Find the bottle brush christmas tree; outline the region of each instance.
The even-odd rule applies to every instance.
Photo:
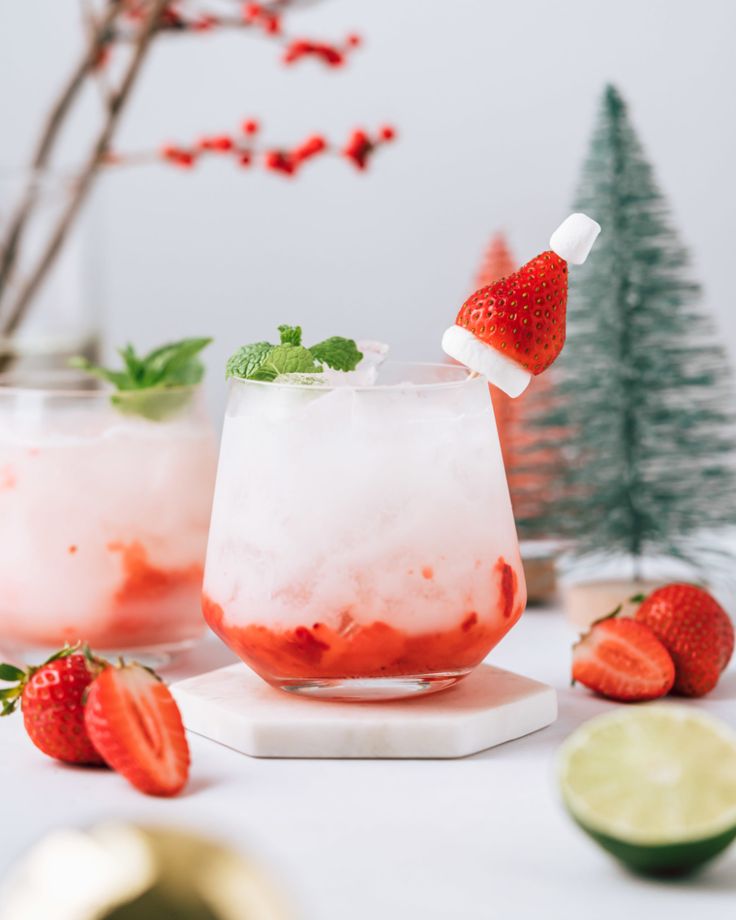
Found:
[[[617,89],[609,85],[605,91],[578,192],[576,207],[598,221],[605,230],[587,262],[571,277],[567,343],[559,368],[557,407],[534,422],[563,451],[566,460],[557,492],[544,507],[549,524],[573,539],[573,556],[581,561],[588,557],[624,559],[635,581],[649,574],[644,565],[663,560],[685,562],[706,576],[716,554],[703,538],[734,522],[736,506],[735,441],[728,365],[709,319],[699,306],[699,288],[688,275],[688,258],[673,229],[668,210]]]

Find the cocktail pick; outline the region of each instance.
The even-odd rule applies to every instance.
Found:
[[[561,353],[565,339],[568,274],[568,264],[579,265],[585,261],[601,229],[599,224],[581,212],[569,216],[552,235],[549,250],[537,256],[514,273],[475,292],[463,305],[454,324],[443,334],[442,347],[447,354],[487,379],[512,397],[518,396],[527,388],[532,376],[544,372]]]

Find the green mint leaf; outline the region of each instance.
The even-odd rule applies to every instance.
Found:
[[[248,379],[269,382],[274,381],[278,375],[278,371],[272,367],[265,364],[263,364],[254,370]],[[271,346],[272,348],[276,346]]]
[[[69,365],[80,369],[113,385],[119,392],[111,397],[111,401],[122,413],[139,415],[157,422],[186,405],[192,393],[187,391],[172,394],[171,389],[191,386],[200,382],[204,374],[204,366],[197,355],[213,340],[203,337],[186,339],[161,346],[141,357],[130,343],[118,351],[124,363],[124,369],[119,371],[94,365],[83,357],[70,358]]]
[[[119,350],[125,366],[123,370],[118,371],[94,365],[83,357],[70,358],[69,365],[111,383],[120,391],[136,390],[162,386],[166,387],[185,386],[199,383],[204,373],[204,367],[197,356],[212,340],[208,338],[190,338],[162,346],[141,357],[137,355],[133,346],[129,344]]]
[[[127,344],[124,348],[119,349],[118,352],[123,359],[131,382],[139,382],[143,379],[144,373],[144,362],[137,356],[134,348],[131,344]]]
[[[24,671],[11,664],[4,663],[0,663],[0,680],[8,682],[13,682],[21,680],[25,676]]]
[[[354,340],[335,336],[327,339],[322,342],[310,347],[309,350],[315,359],[333,369],[343,371],[353,371],[363,357]]]
[[[229,359],[226,366],[226,376],[269,382],[283,375],[321,373],[323,364],[337,370],[352,371],[363,357],[354,340],[340,337],[332,337],[309,348],[302,347],[302,330],[300,326],[279,325],[278,329],[280,336],[280,344],[275,346],[263,341],[241,347]]]
[[[298,326],[279,325],[278,329],[280,336],[280,340],[281,344],[290,344],[300,346],[302,339],[302,328]]]
[[[273,377],[267,376],[254,377],[253,379],[274,379],[281,374],[300,373],[319,373],[323,370],[316,362],[310,350],[301,346],[290,344],[284,344],[273,347],[267,354],[257,373],[269,375],[273,372]]]
[[[253,376],[262,364],[266,356],[275,346],[267,342],[258,342],[253,344],[244,346],[237,350],[228,360],[226,366],[226,377],[238,377],[244,379],[263,379]]]
[[[81,356],[70,358],[68,363],[70,367],[79,369],[97,378],[110,383],[118,389],[128,389],[132,388],[132,383],[127,371],[115,371],[99,366],[93,364],[87,359]]]
[[[169,386],[191,385],[200,382],[204,373],[204,367],[196,356],[211,342],[211,338],[200,337],[186,339],[165,345],[152,351],[142,359],[143,371],[141,382],[142,387],[157,386],[163,384]]]

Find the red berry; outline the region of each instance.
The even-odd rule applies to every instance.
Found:
[[[89,736],[107,764],[126,778],[133,785],[147,795],[174,796],[183,789],[189,776],[190,754],[179,710],[168,688],[146,668],[136,664],[106,668],[90,687],[85,712],[85,722]]]
[[[366,168],[369,156],[373,149],[373,145],[368,136],[363,130],[356,130],[352,134],[342,151],[343,155],[352,161],[356,167],[362,170]]]
[[[244,151],[239,154],[238,159],[239,166],[246,167],[252,164],[252,158],[250,152]]]
[[[280,34],[281,28],[281,22],[279,16],[271,15],[263,19],[263,28],[266,33],[274,35]]]
[[[324,62],[333,67],[340,66],[344,63],[344,55],[338,49],[333,46],[323,44],[321,45],[315,46],[314,53],[321,57]]]
[[[357,47],[362,44],[362,40],[361,36],[355,33],[350,33],[346,38],[346,44],[350,47]]]
[[[173,145],[165,145],[161,147],[160,152],[161,157],[167,160],[173,161],[173,160],[177,159],[180,154],[180,149]]]
[[[241,15],[243,19],[248,22],[252,22],[258,19],[262,12],[262,7],[257,3],[252,3],[243,3]]]
[[[396,132],[394,127],[389,125],[384,125],[379,130],[379,137],[383,140],[388,142],[394,140],[396,136]]]
[[[3,716],[12,712],[20,698],[25,729],[34,745],[49,756],[68,763],[81,764],[102,764],[103,760],[91,741],[85,727],[84,715],[85,695],[91,683],[107,663],[67,648],[50,659],[43,665],[23,671],[8,665],[0,665],[3,680],[11,680],[14,684],[4,701]]]
[[[248,119],[242,122],[241,128],[244,134],[249,135],[253,135],[257,133],[260,129],[260,125],[258,121],[254,119]]]
[[[232,150],[234,145],[232,138],[226,135],[219,135],[211,139],[212,149],[222,152],[226,152]]]
[[[284,151],[268,151],[265,155],[265,164],[266,168],[286,175],[293,175],[296,170],[296,164],[292,155]]]
[[[298,161],[304,161],[324,151],[327,146],[325,139],[319,135],[313,135],[292,151],[292,157]]]
[[[215,27],[219,23],[219,19],[213,15],[205,15],[194,21],[193,26],[194,30],[201,32],[208,31]]]
[[[286,47],[284,51],[283,59],[285,63],[292,63],[309,53],[313,53],[314,49],[313,44],[304,40],[297,39],[290,42]]]
[[[683,695],[697,697],[710,692],[717,684],[721,673],[730,661],[734,647],[734,627],[728,615],[719,604],[707,591],[691,584],[669,584],[655,591],[645,599],[635,614],[636,621],[645,624],[652,629],[672,656],[676,672],[674,690]]]
[[[655,699],[665,695],[672,688],[675,677],[675,667],[667,650],[650,628],[629,618],[610,618],[594,624],[590,631],[580,639],[573,649],[572,678],[605,697],[623,702],[633,702]]]

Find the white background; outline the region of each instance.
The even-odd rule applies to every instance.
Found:
[[[122,124],[117,147],[137,150],[233,128],[248,114],[263,119],[268,141],[290,143],[317,129],[341,141],[355,125],[396,124],[401,140],[377,157],[369,174],[359,175],[347,163],[329,159],[312,164],[293,182],[271,174],[238,172],[229,162],[210,162],[190,174],[159,166],[118,173],[104,185],[105,221],[102,306],[107,311],[110,342],[131,338],[143,346],[186,333],[212,333],[219,340],[211,353],[213,398],[220,394],[222,360],[236,345],[270,335],[278,322],[300,322],[311,339],[337,333],[388,340],[403,357],[431,358],[439,353],[439,337],[466,294],[489,233],[503,227],[522,261],[545,247],[550,232],[568,211],[603,84],[613,80],[629,101],[634,121],[657,171],[731,351],[736,353],[733,283],[733,227],[736,216],[736,130],[734,120],[736,3],[731,0],[512,0],[432,0],[336,0],[311,4],[288,20],[295,33],[335,40],[357,28],[367,41],[343,71],[331,71],[311,62],[288,69],[279,64],[279,49],[265,38],[241,33],[161,39],[151,58]],[[0,0],[0,163],[21,163],[55,86],[67,69],[79,37],[76,0]],[[64,146],[67,160],[73,157],[82,129],[93,122],[96,102],[90,97]]]

